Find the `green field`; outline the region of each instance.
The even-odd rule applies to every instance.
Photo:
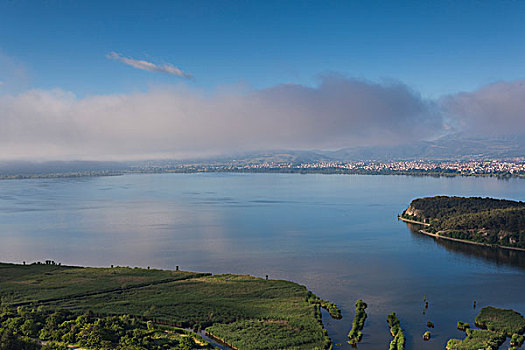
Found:
[[[88,311],[99,317],[127,315],[138,320],[150,320],[156,323],[203,330],[233,346],[242,349],[285,349],[289,348],[316,349],[330,348],[331,343],[322,325],[320,307],[326,307],[335,318],[341,313],[334,305],[316,297],[303,286],[291,282],[279,280],[267,280],[245,275],[213,275],[200,273],[124,268],[87,268],[52,265],[26,265],[0,264],[0,295],[2,306],[12,309],[21,305],[27,308],[33,308],[43,305],[50,310],[63,310],[78,316]]]

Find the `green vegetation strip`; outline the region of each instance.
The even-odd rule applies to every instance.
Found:
[[[489,306],[482,309],[475,320],[476,326],[484,329],[470,329],[468,323],[458,322],[458,329],[462,329],[466,330],[466,338],[463,340],[453,339],[449,340],[446,348],[449,350],[476,350],[480,349],[497,350],[505,341],[507,336],[511,337],[511,347],[514,349],[522,345],[524,337],[519,334],[525,333],[525,318],[514,310],[494,308]]]
[[[393,314],[387,316],[387,321],[390,328],[390,332],[394,339],[390,343],[389,350],[404,350],[405,346],[405,336],[403,331],[400,325],[400,322],[398,318],[395,313],[391,313]]]
[[[361,300],[361,299],[357,300],[355,305],[356,309],[356,313],[352,324],[352,328],[348,335],[349,339],[349,343],[354,345],[362,340],[362,329],[363,331],[365,321],[367,317],[365,310],[368,305]]]
[[[417,199],[411,202],[410,206],[402,213],[401,218],[405,220],[419,222],[428,225],[425,232],[448,238],[485,245],[491,245],[514,249],[525,249],[525,203],[521,202],[488,198],[470,197],[471,198],[438,196]]]
[[[89,312],[100,318],[125,315],[140,320],[150,320],[157,324],[202,329],[235,348],[244,349],[325,349],[332,345],[322,324],[320,308],[325,307],[334,317],[340,317],[340,311],[335,305],[319,298],[308,291],[305,287],[289,281],[267,280],[245,275],[207,275],[185,272],[121,268],[111,269],[93,269],[59,266],[31,265],[27,266],[0,264],[0,296],[5,307],[20,302],[30,302],[36,304],[46,299],[45,307],[51,310],[62,310],[77,316]],[[173,281],[164,281],[168,278],[177,279]]]
[[[505,336],[502,334],[486,330],[472,329],[467,329],[466,332],[467,336],[464,340],[452,339],[448,341],[446,348],[448,350],[477,350],[481,349],[494,350],[498,349],[501,344],[505,341]]]
[[[503,333],[510,338],[514,334],[523,334],[525,331],[525,318],[516,311],[508,309],[500,309],[489,306],[483,308],[475,319],[475,323],[477,327],[497,332]]]

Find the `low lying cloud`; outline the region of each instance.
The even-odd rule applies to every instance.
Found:
[[[73,93],[61,90],[32,90],[16,95],[0,95],[0,160],[29,159],[89,159],[96,160],[189,157],[271,149],[335,149],[358,146],[394,145],[435,138],[450,132],[463,132],[472,136],[525,135],[525,80],[495,83],[471,92],[447,96],[437,100],[427,100],[401,83],[378,83],[330,75],[321,79],[318,85],[313,87],[296,84],[283,84],[264,89],[223,89],[211,94],[190,88],[182,83],[177,87],[160,87],[144,93],[106,95],[78,98]]]
[[[110,52],[106,57],[110,59],[116,60],[138,69],[146,70],[147,71],[161,73],[165,73],[178,76],[187,79],[192,79],[192,75],[183,71],[180,69],[168,63],[160,65],[155,64],[151,62],[143,60],[139,60],[122,56],[121,54],[114,52]]]
[[[445,97],[440,102],[442,110],[456,125],[457,129],[477,135],[493,136],[516,135],[525,134],[525,80],[518,80],[510,82],[499,82],[488,85],[473,92],[467,92]]]
[[[14,96],[5,95],[0,97],[0,159],[133,159],[159,157],[184,157],[266,149],[333,149],[351,146],[388,145],[427,139],[443,133],[446,128],[436,103],[422,99],[419,95],[401,83],[382,84],[334,76],[324,77],[316,87],[291,84],[284,84],[261,90],[223,91],[210,95],[181,85],[176,88],[158,88],[145,93],[97,96],[78,98],[72,93],[60,90],[33,90]]]

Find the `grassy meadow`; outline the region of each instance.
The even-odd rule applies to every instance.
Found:
[[[50,310],[61,310],[77,315],[89,312],[100,317],[128,315],[139,320],[180,327],[189,327],[205,331],[235,348],[244,349],[325,349],[332,345],[322,325],[320,307],[330,308],[335,317],[340,312],[334,305],[316,297],[303,286],[288,281],[276,280],[266,280],[246,275],[216,275],[178,271],[167,271],[119,267],[111,268],[87,268],[40,264],[28,265],[0,264],[0,295],[2,307],[14,309],[19,306],[34,308],[42,306]]]

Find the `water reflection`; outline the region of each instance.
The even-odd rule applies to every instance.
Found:
[[[429,242],[433,242],[437,245],[443,247],[449,251],[471,257],[481,258],[495,263],[498,265],[505,265],[517,267],[525,270],[525,252],[500,248],[494,247],[487,247],[442,239],[437,239],[424,234],[420,233],[421,226],[416,224],[405,223],[410,230],[414,239]]]
[[[369,305],[363,341],[358,348],[368,350],[384,350],[391,339],[386,322],[386,315],[396,311],[407,334],[407,349],[442,350],[449,338],[463,336],[455,327],[457,320],[473,322],[478,310],[472,309],[472,301],[477,299],[479,307],[487,305],[525,310],[524,254],[514,251],[486,249],[454,242],[438,241],[410,229],[395,218],[414,198],[437,195],[485,196],[514,199],[525,198],[524,180],[501,181],[487,178],[441,178],[390,176],[345,176],[262,174],[163,174],[91,178],[79,180],[59,179],[0,181],[0,261],[20,262],[50,259],[67,264],[98,266],[121,265],[168,268],[180,265],[183,269],[216,273],[237,273],[291,280],[305,285],[319,296],[334,302],[342,308],[343,320],[332,320],[323,313],[323,319],[331,338],[342,345],[334,348],[351,349],[346,342],[357,299],[364,299]],[[422,336],[428,319],[436,323],[430,342],[423,342]],[[422,300],[426,296],[431,303],[424,316]]]

